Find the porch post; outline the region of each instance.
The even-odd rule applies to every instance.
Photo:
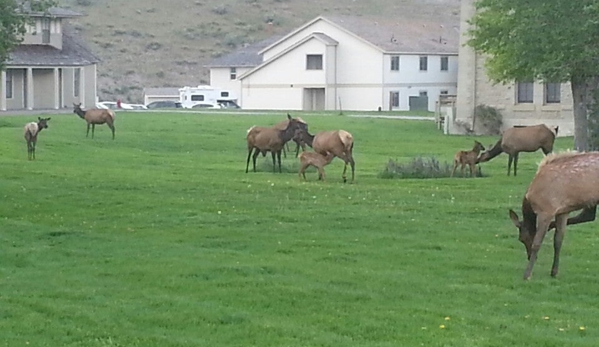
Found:
[[[3,70],[0,73],[0,111],[6,111],[7,109],[7,102],[6,95],[7,91],[6,90],[6,72],[7,71]]]
[[[30,67],[26,69],[27,89],[26,91],[27,95],[25,108],[29,110],[33,110],[34,106],[34,94],[33,77],[32,68]]]
[[[83,108],[87,108],[87,106],[85,101],[86,97],[85,94],[85,71],[83,67],[80,67],[79,70],[80,77],[79,90],[79,96],[82,109]]]
[[[54,107],[55,109],[59,109],[61,104],[60,101],[60,88],[59,73],[59,69],[54,67],[53,71],[54,87]]]

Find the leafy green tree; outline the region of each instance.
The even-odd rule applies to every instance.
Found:
[[[43,13],[56,3],[52,0],[32,0],[28,1],[10,0],[0,0],[0,70],[4,69],[7,60],[11,51],[21,42],[26,30],[26,26],[29,22],[30,18],[27,14],[33,12]]]
[[[479,0],[475,2],[476,14],[470,21],[471,27],[469,31],[470,39],[468,43],[474,50],[487,56],[486,65],[490,79],[501,82],[541,80],[547,82],[571,82],[575,129],[575,148],[583,151],[589,149],[589,126],[588,112],[594,107],[595,93],[599,88],[599,0],[577,0],[573,1],[559,0]]]

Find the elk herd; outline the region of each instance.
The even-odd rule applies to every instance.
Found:
[[[452,177],[459,165],[463,177],[465,166],[469,167],[470,176],[474,178],[476,165],[490,160],[505,152],[508,156],[507,175],[511,174],[512,163],[514,176],[516,176],[519,152],[534,152],[541,149],[545,156],[525,194],[521,205],[522,221],[515,211],[509,209],[509,217],[519,231],[519,240],[524,244],[528,258],[528,263],[523,278],[529,279],[544,237],[548,231],[555,229],[554,246],[554,257],[551,275],[556,276],[558,272],[560,251],[567,225],[589,222],[595,220],[597,205],[599,201],[599,152],[569,152],[558,154],[551,154],[559,128],[542,125],[515,127],[505,130],[499,140],[487,150],[480,142],[475,141],[472,150],[459,151],[454,155]],[[342,175],[343,182],[347,181],[346,173],[348,164],[351,168],[351,182],[354,183],[355,165],[353,154],[354,140],[352,134],[342,129],[317,132],[314,136],[308,130],[308,124],[301,117],[293,118],[288,114],[286,119],[270,127],[253,126],[246,131],[247,149],[246,174],[252,159],[252,169],[256,172],[256,160],[259,155],[265,156],[270,151],[272,158],[273,172],[281,171],[281,154],[285,153],[285,145],[291,141],[296,143],[295,154],[299,161],[299,180],[306,179],[305,170],[312,165],[317,169],[319,179],[325,181],[325,168],[336,156],[345,163]],[[93,139],[95,125],[107,124],[115,138],[115,114],[112,110],[98,109],[83,110],[80,104],[74,104],[74,113],[87,122],[87,137],[91,126]],[[28,160],[34,160],[38,134],[48,127],[49,118],[38,117],[38,121],[27,123],[24,128],[24,136],[27,143]],[[577,215],[569,218],[569,212],[582,211]],[[306,146],[312,147],[313,151],[307,151]]]

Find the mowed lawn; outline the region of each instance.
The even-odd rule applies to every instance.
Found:
[[[53,115],[48,128],[39,135],[36,161],[28,162],[22,126],[37,117],[1,117],[0,125],[0,346],[533,346],[595,346],[599,340],[599,262],[597,222],[570,227],[564,242],[559,278],[551,278],[552,237],[547,237],[530,281],[521,280],[527,258],[508,215],[509,207],[519,211],[521,199],[543,156],[541,152],[521,154],[518,177],[506,177],[506,154],[483,165],[484,178],[384,179],[377,177],[390,158],[404,163],[420,155],[450,162],[457,150],[471,149],[475,138],[487,146],[499,138],[443,136],[432,122],[297,114],[309,122],[311,132],[343,128],[355,137],[356,183],[341,183],[342,163],[337,159],[326,168],[328,182],[317,182],[315,170],[308,173],[308,183],[299,183],[297,158],[284,159],[284,174],[270,172],[270,156],[258,160],[259,172],[245,174],[246,130],[253,125],[271,125],[284,118],[286,113],[263,115],[124,113],[117,114],[115,141],[106,126],[96,127],[95,139],[85,138],[85,122],[72,114]],[[573,146],[571,137],[557,140],[557,152]]]

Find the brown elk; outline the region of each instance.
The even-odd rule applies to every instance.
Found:
[[[522,222],[515,211],[509,209],[509,215],[514,224],[519,230],[519,239],[525,246],[529,262],[524,273],[524,279],[529,279],[539,251],[546,233],[550,229],[555,228],[554,245],[554,258],[551,273],[555,277],[558,273],[560,251],[567,225],[575,224],[593,221],[596,215],[596,208],[599,198],[599,152],[592,152],[584,153],[571,152],[549,155],[542,161],[536,174],[528,188],[522,203]],[[568,213],[582,209],[581,214],[568,219]]]
[[[313,166],[317,168],[319,175],[319,179],[326,181],[325,177],[324,166],[328,165],[334,158],[334,154],[329,153],[325,156],[315,152],[307,152],[303,151],[298,157],[300,162],[300,166],[298,174],[300,181],[303,179],[306,180],[305,172],[308,167]]]
[[[114,141],[115,135],[115,128],[114,123],[115,119],[115,115],[113,111],[108,109],[89,109],[85,111],[81,108],[81,103],[77,104],[73,103],[74,107],[73,112],[83,119],[87,122],[87,131],[86,138],[89,134],[90,124],[92,129],[92,138],[94,138],[95,125],[107,124],[112,132],[112,138]]]
[[[27,143],[28,156],[28,160],[35,160],[35,151],[37,139],[38,134],[44,129],[48,128],[47,122],[52,118],[44,118],[38,117],[38,122],[31,122],[26,124],[24,128],[24,137]]]
[[[296,143],[295,157],[297,157],[299,152],[300,146],[303,152],[305,150],[305,144],[302,139],[301,134],[295,133],[291,139],[292,141]],[[279,130],[283,130],[287,127],[289,120],[285,119],[273,127]],[[300,117],[294,118],[300,123],[302,128],[308,129],[308,124]],[[284,157],[286,157],[286,150],[288,150],[288,144],[287,142],[283,148]]]
[[[489,151],[485,152],[479,157],[478,162],[486,162],[504,152],[509,155],[508,164],[508,169],[507,174],[510,175],[512,161],[514,165],[514,175],[516,177],[518,157],[520,152],[535,152],[541,148],[545,155],[552,152],[554,143],[559,127],[549,127],[543,124],[538,125],[521,127],[515,127],[507,129],[499,140]]]
[[[485,148],[479,141],[474,141],[474,145],[472,150],[468,151],[459,151],[455,154],[454,159],[454,165],[453,169],[451,173],[452,178],[454,174],[458,165],[461,165],[461,175],[464,176],[464,169],[467,164],[470,169],[470,177],[475,177],[475,170],[477,162],[480,152],[485,150]]]
[[[281,152],[284,144],[290,140],[295,132],[295,130],[301,127],[302,123],[288,115],[288,123],[285,129],[281,130],[277,129],[274,127],[253,127],[248,129],[246,138],[247,142],[248,153],[246,165],[246,173],[248,173],[250,157],[253,159],[253,171],[256,172],[256,159],[261,152],[264,157],[267,152],[271,152],[273,163],[273,172],[275,172],[276,165],[275,160],[276,158],[278,161],[279,172],[282,172],[281,163]]]
[[[343,182],[347,182],[346,173],[348,164],[350,164],[352,172],[352,177],[351,181],[353,184],[355,169],[355,162],[353,158],[353,149],[354,143],[353,136],[348,132],[344,130],[325,131],[312,135],[306,130],[300,128],[303,141],[314,149],[314,151],[324,156],[328,156],[328,152],[344,161],[344,167],[342,175]]]

